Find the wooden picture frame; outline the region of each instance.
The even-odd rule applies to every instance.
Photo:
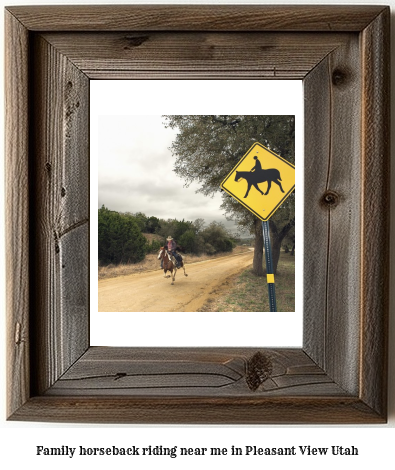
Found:
[[[9,420],[117,423],[384,423],[387,418],[387,345],[389,248],[389,8],[377,6],[73,6],[7,7],[6,15],[6,197],[7,237],[7,415]],[[304,340],[302,349],[210,348],[129,348],[89,347],[89,84],[92,79],[303,79],[305,102]]]

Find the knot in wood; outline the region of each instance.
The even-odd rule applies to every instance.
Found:
[[[338,86],[342,86],[346,84],[347,84],[349,75],[345,70],[338,68],[337,68],[333,71],[332,76],[332,81],[333,85]]]
[[[124,50],[128,50],[131,48],[139,47],[141,45],[150,38],[148,37],[150,36],[143,36],[135,37],[131,36],[127,36],[124,38],[127,42],[127,44],[128,45],[124,46]]]
[[[273,369],[273,365],[270,357],[259,351],[247,361],[246,380],[247,384],[251,391],[256,391],[259,386],[271,376]]]
[[[336,192],[331,190],[327,190],[323,195],[321,198],[321,204],[326,207],[336,207],[339,202],[340,197],[339,196]]]

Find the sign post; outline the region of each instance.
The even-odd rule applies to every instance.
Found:
[[[295,186],[295,166],[269,149],[257,142],[246,153],[228,175],[221,184],[221,188],[234,198],[262,221],[263,236],[265,253],[270,309],[271,313],[277,311],[272,253],[271,248],[269,226],[268,220],[294,190]],[[267,183],[265,193],[259,185],[263,183]]]
[[[271,248],[270,236],[269,225],[269,221],[263,221],[262,224],[265,255],[267,275],[267,279],[269,298],[270,312],[277,312],[276,301],[276,297],[274,275],[273,262]]]

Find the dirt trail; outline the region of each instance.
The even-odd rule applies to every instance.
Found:
[[[186,257],[186,272],[189,277],[185,277],[182,269],[177,271],[175,284],[171,286],[171,279],[163,278],[163,270],[154,271],[102,280],[98,281],[99,303],[99,312],[173,312],[195,312],[212,296],[219,292],[226,279],[242,271],[252,265],[253,251],[238,255],[233,255],[195,263],[189,265]]]

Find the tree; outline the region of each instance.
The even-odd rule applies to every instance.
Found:
[[[145,229],[147,233],[156,233],[160,228],[160,222],[158,218],[153,216],[151,216],[146,220]]]
[[[156,232],[156,233],[162,237],[163,237],[164,241],[165,241],[168,236],[173,236],[171,237],[175,238],[175,234],[177,223],[176,219],[171,219],[163,220],[165,219],[160,219],[160,224]]]
[[[223,224],[214,221],[206,227],[203,219],[197,219],[193,222],[183,220],[169,219],[166,221],[160,218],[160,227],[159,234],[165,239],[167,235],[171,235],[175,239],[179,246],[183,247],[186,252],[198,254],[205,252],[209,254],[220,252],[232,251],[234,244],[231,236],[226,230]]]
[[[146,230],[146,226],[148,219],[146,215],[141,212],[139,212],[132,214],[129,212],[122,214],[129,217],[133,217],[134,220],[137,224],[138,225],[141,232],[145,232]]]
[[[232,251],[234,245],[231,237],[226,230],[223,224],[214,221],[209,224],[207,228],[202,231],[202,236],[206,245],[212,247],[211,251],[214,253],[219,252],[225,252]]]
[[[294,116],[246,115],[166,115],[165,120],[165,126],[179,131],[170,148],[176,158],[174,168],[175,173],[186,181],[187,185],[194,181],[200,184],[199,192],[209,196],[220,190],[220,184],[254,142],[259,142],[289,161],[294,164],[294,151],[295,127]],[[228,218],[235,220],[242,229],[248,230],[255,235],[255,247],[253,265],[253,271],[258,275],[263,275],[263,246],[262,225],[261,221],[226,193],[222,192],[223,200],[222,206]],[[270,227],[275,273],[280,253],[281,241],[295,224],[294,207],[294,197],[290,196],[270,219]]]
[[[117,264],[122,263],[135,263],[141,261],[145,256],[147,246],[147,242],[133,216],[122,214],[110,210],[103,205],[98,212],[98,257],[100,262]]]
[[[190,229],[185,232],[181,236],[178,241],[179,245],[183,247],[187,253],[196,253],[197,251],[197,237],[195,231],[192,229]]]
[[[192,229],[193,229],[193,223],[189,221],[185,221],[184,219],[181,221],[176,220],[175,229],[174,233],[173,234],[173,238],[175,238],[175,240],[181,244],[180,238],[184,235],[184,233]]]

